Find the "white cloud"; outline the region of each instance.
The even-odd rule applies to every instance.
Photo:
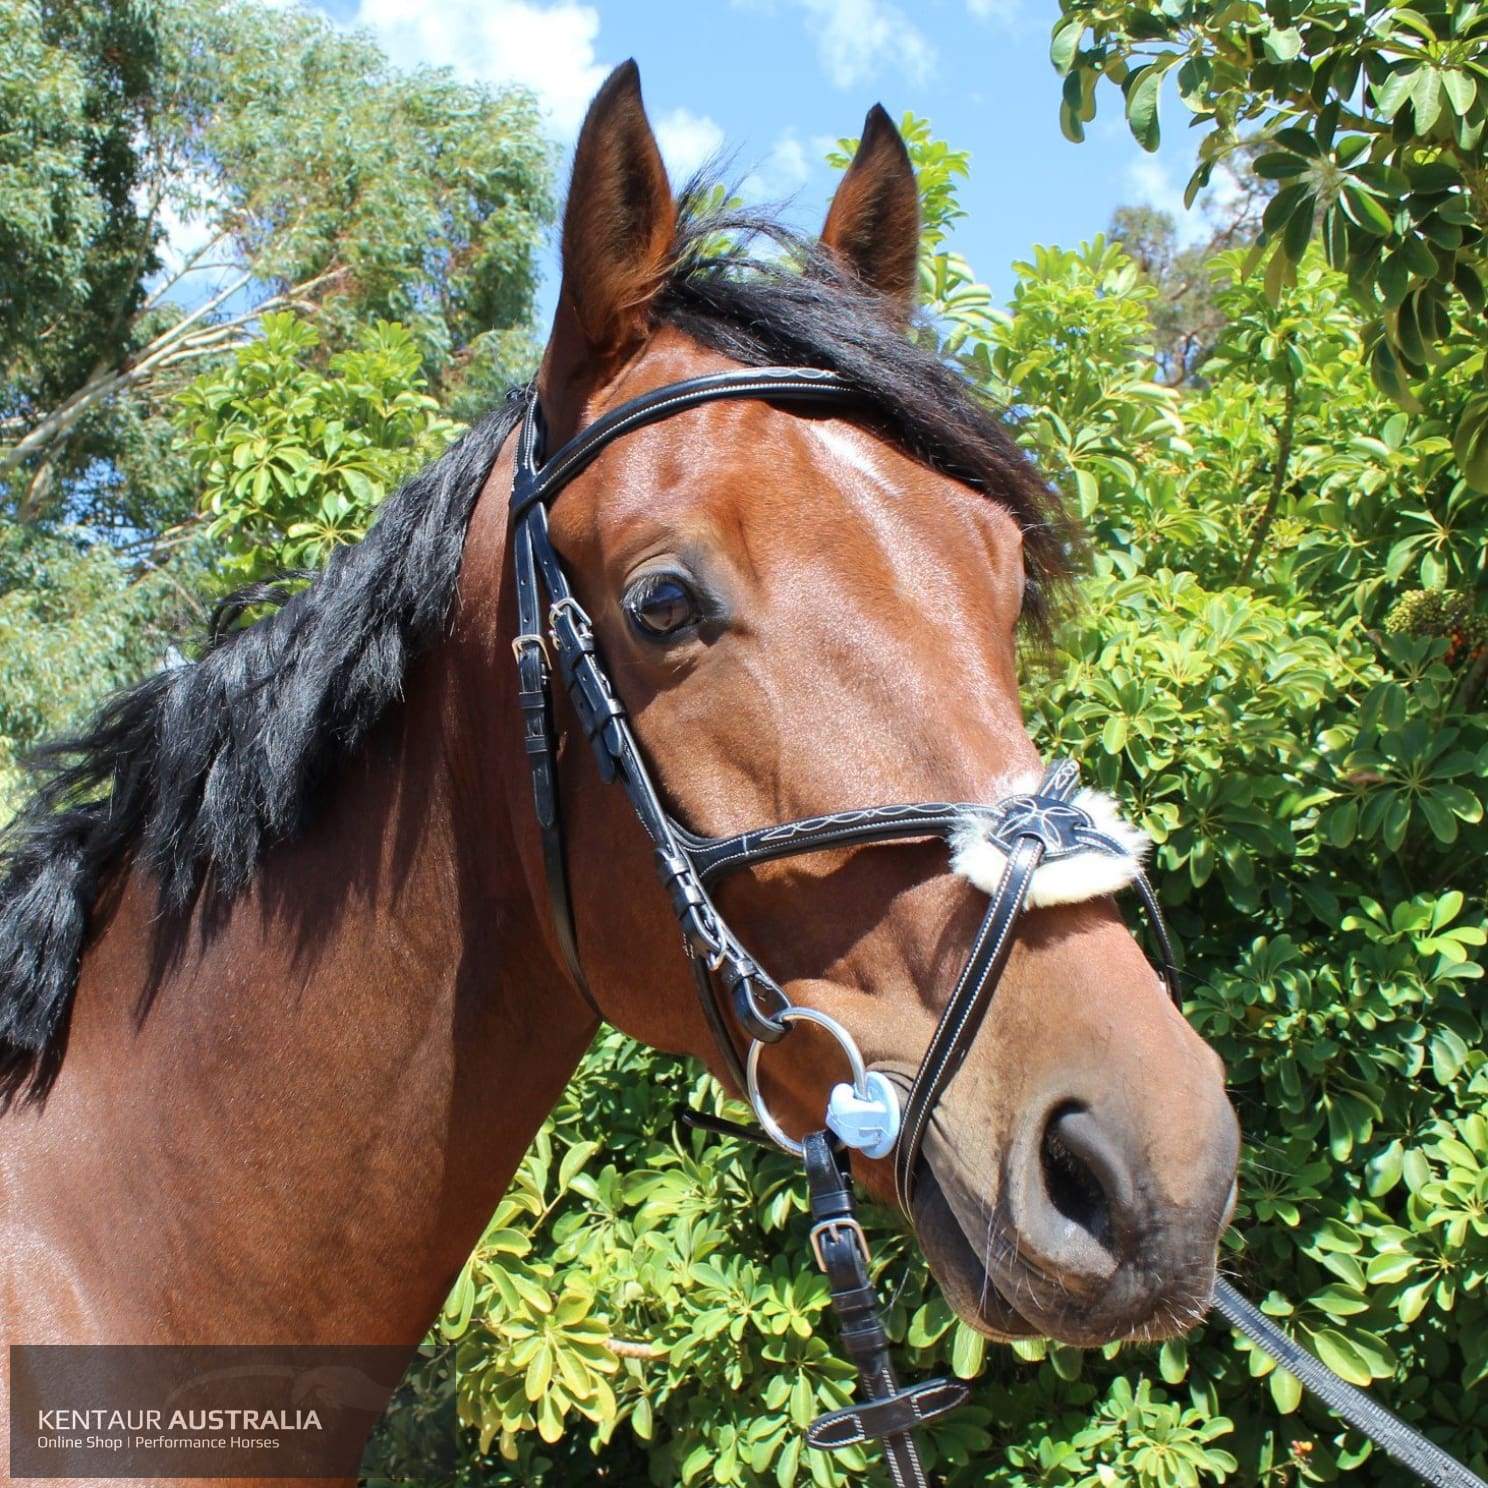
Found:
[[[971,15],[979,20],[989,21],[1012,28],[1024,19],[1022,0],[967,0],[967,8]]]
[[[596,7],[567,0],[539,4],[539,0],[395,0],[361,0],[354,22],[372,29],[391,58],[402,66],[422,64],[451,67],[459,77],[496,84],[513,83],[529,87],[536,95],[555,135],[567,142],[575,136],[589,102],[611,68],[595,55],[600,19]]]
[[[1174,220],[1178,245],[1186,247],[1208,240],[1214,230],[1209,215],[1212,210],[1236,199],[1239,189],[1232,183],[1225,184],[1223,172],[1217,173],[1214,186],[1202,193],[1193,208],[1185,207],[1183,197],[1185,183],[1176,182],[1161,159],[1146,157],[1131,162],[1126,169],[1126,182],[1138,202],[1169,214]]]
[[[758,201],[779,201],[790,196],[806,183],[811,171],[811,161],[803,144],[793,131],[787,130],[778,137],[769,154],[741,183],[741,192],[747,198]]]
[[[679,186],[721,149],[724,141],[723,129],[708,115],[697,115],[685,107],[677,107],[655,121],[654,129],[663,158],[674,186]]]
[[[935,55],[932,45],[903,12],[886,0],[800,0],[807,14],[808,26],[816,39],[819,57],[830,79],[840,88],[849,88],[868,81],[878,73],[885,62],[894,64],[914,80],[923,80],[932,69]]]
[[[890,0],[783,0],[803,13],[807,30],[815,42],[819,60],[830,81],[839,88],[850,88],[868,82],[887,67],[895,68],[919,82],[929,75],[935,64],[935,48],[904,12]],[[774,0],[731,0],[735,7],[758,11],[773,17],[778,10]]]
[[[1150,158],[1143,158],[1130,162],[1126,170],[1127,183],[1142,204],[1180,216],[1184,211],[1181,191],[1174,182],[1162,161]]]

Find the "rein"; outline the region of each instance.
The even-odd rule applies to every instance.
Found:
[[[654,850],[657,875],[673,906],[708,1026],[731,1076],[748,1097],[767,1138],[718,1118],[688,1117],[704,1129],[777,1144],[803,1159],[810,1192],[813,1254],[827,1277],[843,1343],[862,1379],[859,1403],[818,1418],[806,1431],[809,1444],[829,1451],[880,1438],[896,1488],[928,1488],[912,1429],[962,1404],[969,1388],[959,1381],[935,1380],[900,1388],[868,1271],[869,1247],[854,1207],[845,1148],[892,1159],[897,1199],[909,1214],[929,1119],[975,1039],[1007,963],[1036,873],[1042,865],[1092,852],[1119,859],[1149,913],[1169,994],[1181,1002],[1174,953],[1154,890],[1136,860],[1077,803],[1078,769],[1067,759],[1050,765],[1037,788],[989,805],[937,802],[872,806],[762,827],[719,839],[694,834],[671,816],[654,786],[625,711],[597,652],[592,622],[572,591],[549,534],[547,505],[613,441],[679,412],[723,399],[758,399],[806,407],[864,405],[863,390],[833,373],[805,367],[762,367],[680,381],[627,401],[545,455],[542,413],[535,387],[526,392],[509,512],[519,631],[512,643],[552,924],[568,972],[596,1015],[604,1018],[583,976],[568,879],[556,768],[558,738],[551,705],[553,660],[604,781],[621,783]],[[848,1030],[822,1012],[794,1004],[735,936],[710,897],[709,886],[726,872],[836,846],[952,836],[970,821],[1006,858],[968,956],[902,1104],[897,1086],[865,1064]],[[1443,1488],[1488,1488],[1484,1482],[1300,1348],[1223,1280],[1216,1281],[1213,1303],[1234,1326],[1321,1396],[1334,1411],[1425,1481]],[[762,1098],[757,1075],[762,1051],[805,1020],[832,1034],[846,1056],[853,1078],[830,1091],[824,1128],[795,1143],[780,1127]],[[749,1041],[742,1057],[729,1026],[729,1014]]]

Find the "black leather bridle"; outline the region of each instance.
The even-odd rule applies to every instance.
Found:
[[[655,851],[657,871],[679,921],[705,1015],[723,1059],[741,1090],[748,1088],[747,1071],[727,1022],[730,1012],[745,1037],[767,1045],[784,1037],[789,999],[728,927],[708,892],[721,875],[767,861],[847,845],[949,836],[971,816],[984,817],[986,837],[1006,853],[1006,870],[988,905],[967,961],[905,1099],[902,1130],[894,1150],[895,1188],[907,1213],[929,1117],[974,1040],[1010,953],[1035,871],[1045,862],[1090,852],[1129,857],[1074,801],[1079,773],[1068,760],[1051,765],[1037,789],[994,804],[926,803],[873,806],[757,828],[724,838],[698,836],[671,817],[651,780],[625,712],[598,655],[590,619],[575,597],[548,534],[547,504],[607,447],[626,434],[690,408],[722,399],[761,399],[798,406],[862,407],[868,400],[853,384],[829,372],[799,367],[764,367],[711,375],[669,385],[626,402],[594,422],[544,459],[541,410],[535,392],[529,392],[517,449],[510,515],[519,632],[513,644],[553,924],[569,973],[586,996],[567,876],[555,757],[556,738],[549,685],[548,642],[577,717],[606,781],[620,780]],[[1173,959],[1154,894],[1136,864],[1132,874],[1154,919],[1170,989],[1177,996]]]
[[[849,407],[873,402],[865,392],[836,374],[805,367],[761,367],[690,379],[636,397],[606,414],[544,458],[542,413],[535,389],[526,389],[509,515],[519,632],[512,641],[553,925],[563,959],[576,986],[602,1019],[583,976],[568,884],[557,779],[550,656],[557,668],[604,780],[621,782],[654,849],[658,876],[672,903],[694,971],[701,1005],[726,1066],[741,1090],[752,1086],[727,1018],[758,1046],[776,1043],[809,1009],[794,1007],[733,933],[710,898],[709,886],[726,872],[825,848],[942,836],[948,839],[972,816],[1006,859],[968,956],[911,1085],[892,1152],[898,1199],[908,1215],[928,1121],[976,1037],[1007,961],[1038,867],[1082,853],[1118,856],[1148,911],[1169,993],[1180,1001],[1173,951],[1154,891],[1138,863],[1077,804],[1078,772],[1070,760],[1050,765],[1037,789],[991,804],[926,803],[874,806],[757,828],[725,838],[697,836],[670,816],[652,782],[623,707],[598,656],[591,620],[574,595],[548,533],[547,505],[614,440],[686,409],[723,399],[757,399],[803,407]],[[791,1147],[803,1155],[810,1193],[813,1251],[828,1279],[844,1342],[863,1380],[862,1398],[813,1422],[806,1437],[829,1451],[879,1438],[896,1488],[927,1488],[912,1430],[962,1403],[968,1391],[960,1381],[934,1380],[899,1389],[867,1268],[868,1247],[855,1213],[842,1146],[824,1130]],[[1316,1391],[1333,1409],[1427,1482],[1446,1488],[1488,1488],[1478,1477],[1305,1352],[1222,1278],[1215,1283],[1214,1303],[1229,1321]],[[710,1117],[694,1123],[747,1136],[746,1130]],[[781,1141],[786,1140],[756,1101],[756,1112]],[[837,1035],[861,1065],[849,1036]]]

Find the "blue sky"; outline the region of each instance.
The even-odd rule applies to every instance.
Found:
[[[907,109],[930,118],[939,136],[972,152],[972,175],[962,194],[969,213],[955,244],[1002,299],[1012,291],[1011,264],[1037,242],[1072,245],[1104,229],[1115,206],[1140,200],[1181,212],[1180,194],[1191,167],[1193,141],[1181,103],[1165,98],[1163,149],[1149,156],[1130,138],[1115,89],[1102,92],[1099,115],[1080,146],[1065,141],[1057,125],[1059,82],[1047,60],[1048,37],[1058,9],[1048,0],[507,0],[321,0],[320,8],[340,23],[368,26],[398,63],[449,65],[466,78],[521,82],[536,90],[555,138],[569,148],[589,97],[611,67],[630,55],[639,62],[647,105],[675,182],[717,149],[731,150],[751,196],[793,200],[790,217],[802,226],[819,226],[835,174],[822,162],[826,146],[840,135],[856,135],[868,106],[880,100],[895,118]],[[549,311],[555,291],[556,255],[550,244],[542,308]]]

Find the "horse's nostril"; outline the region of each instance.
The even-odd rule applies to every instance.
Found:
[[[1090,1112],[1076,1103],[1066,1103],[1055,1109],[1045,1126],[1040,1153],[1044,1190],[1053,1209],[1108,1250],[1113,1248],[1113,1208],[1119,1209],[1126,1203],[1129,1184],[1124,1164]]]

